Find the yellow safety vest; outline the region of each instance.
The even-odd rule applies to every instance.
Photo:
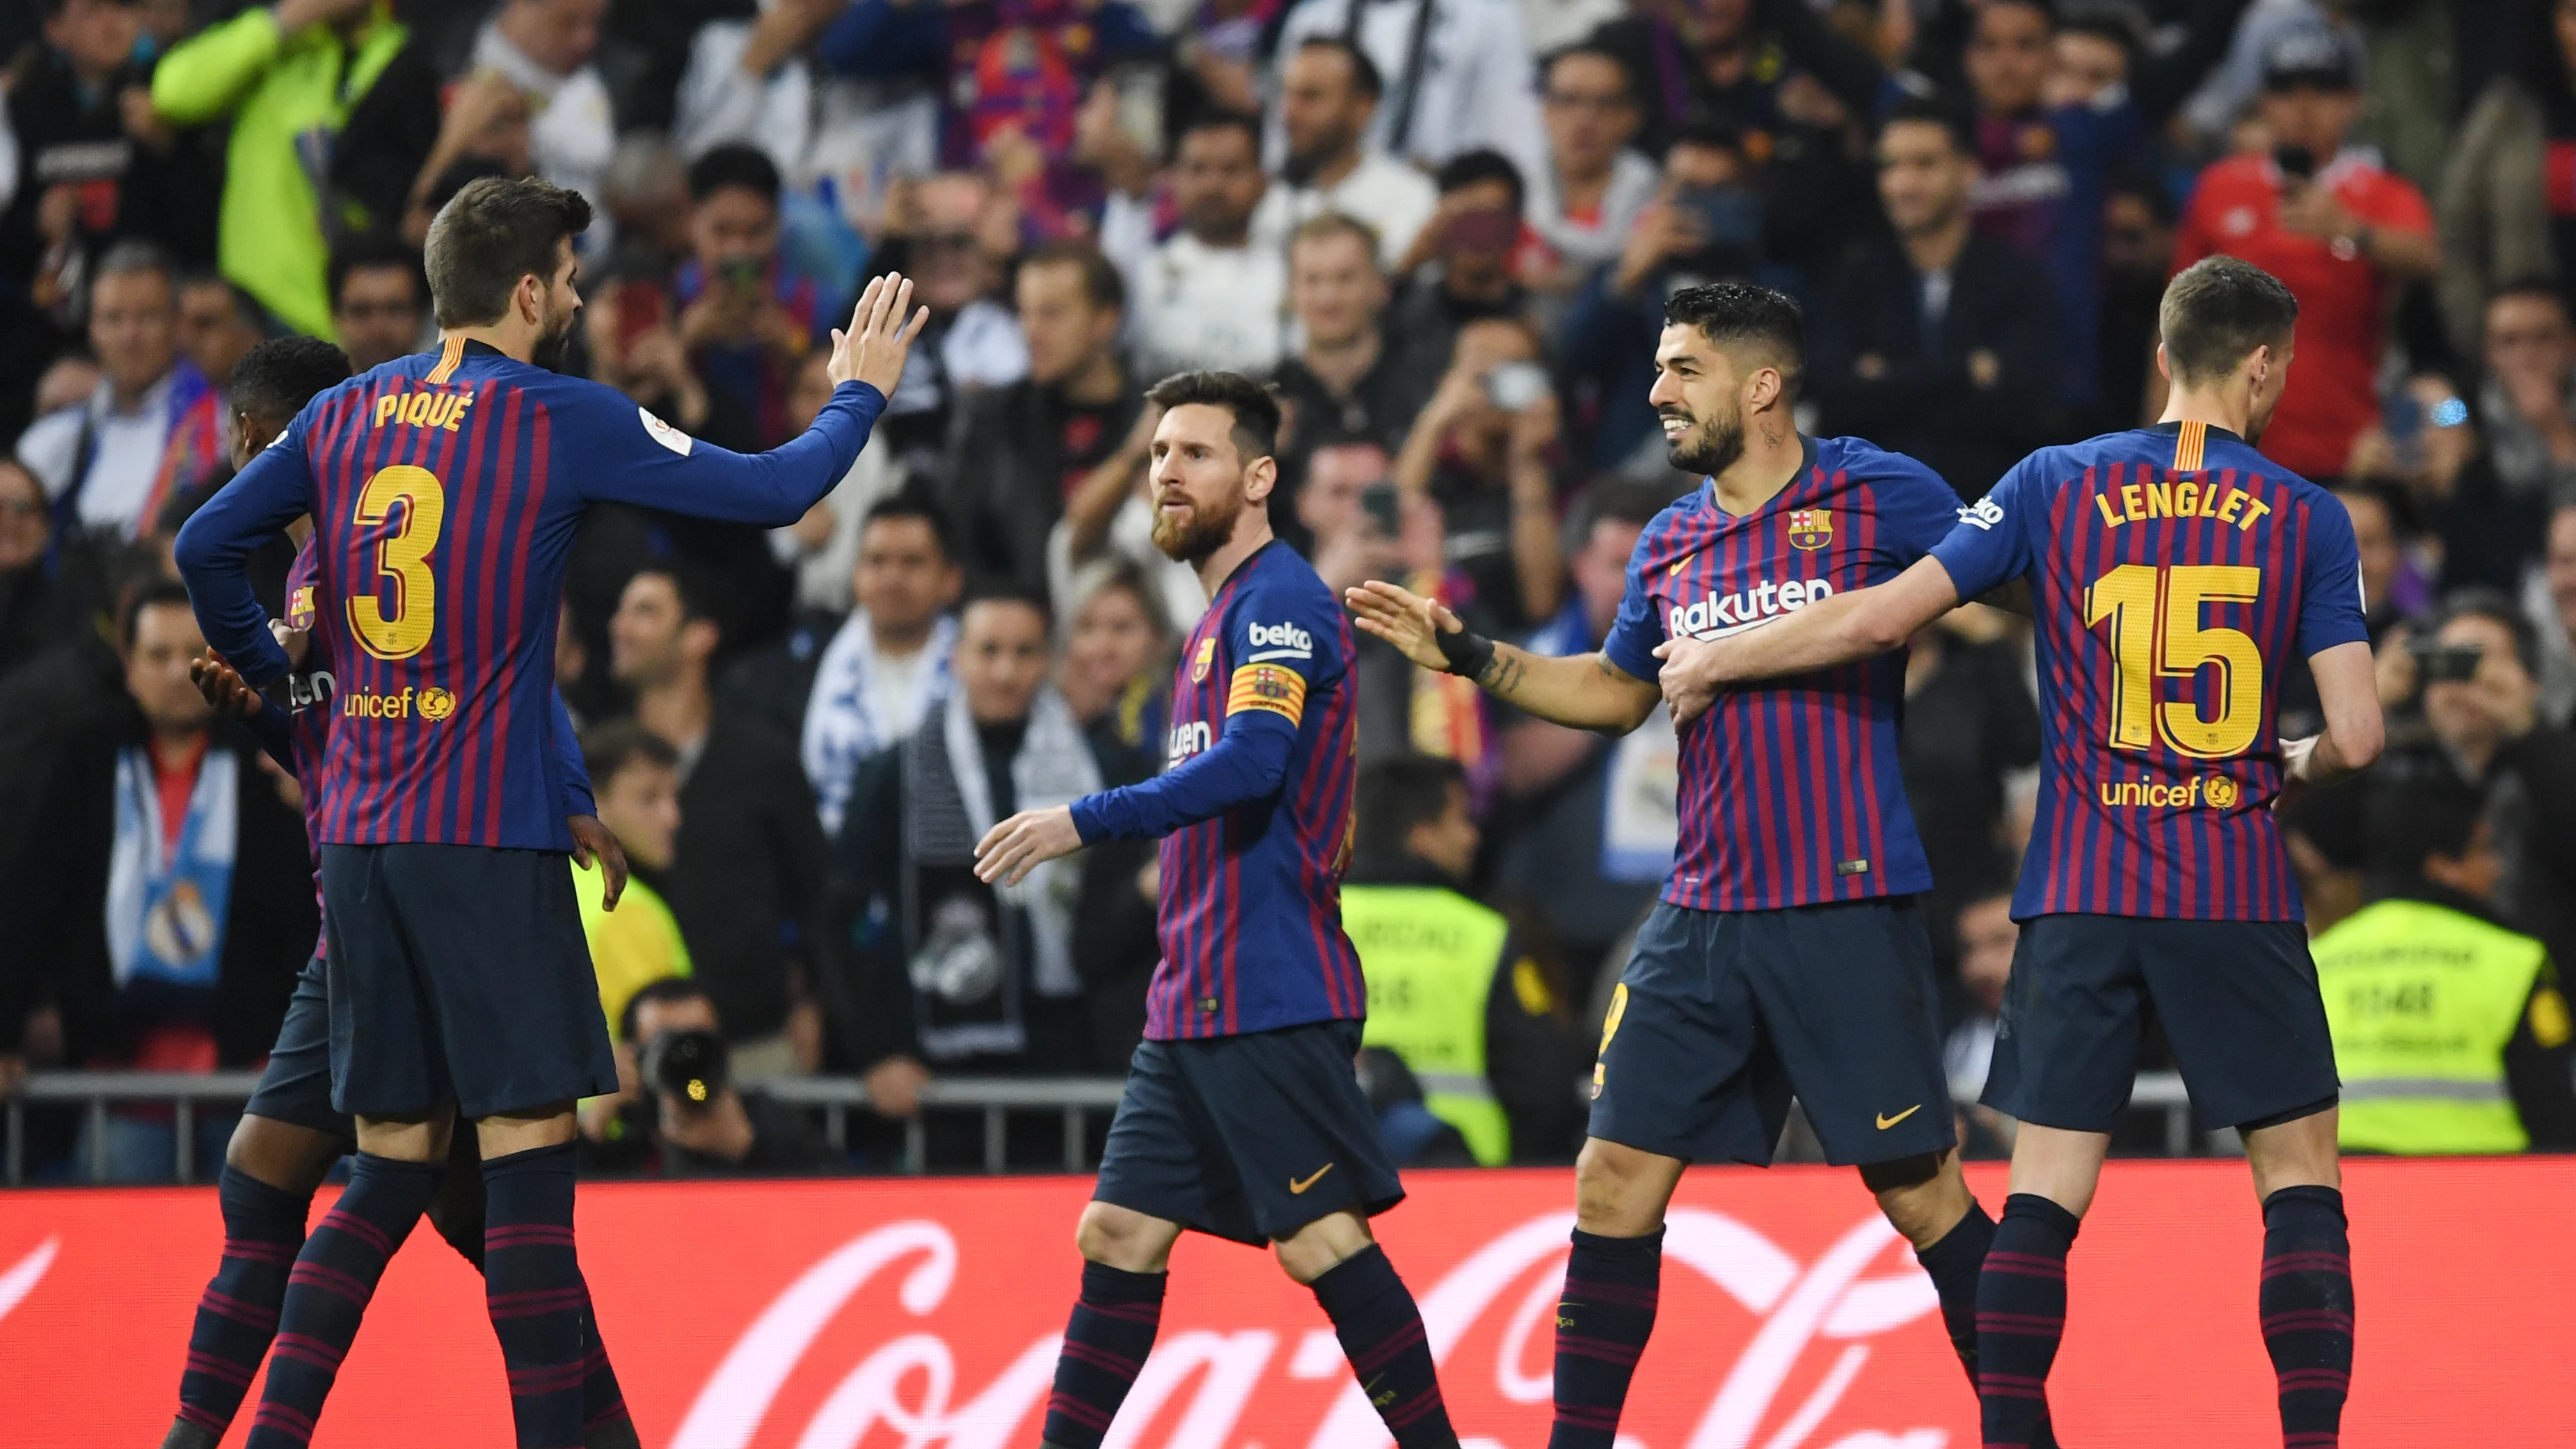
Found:
[[[1451,890],[1429,887],[1345,885],[1342,892],[1342,923],[1357,951],[1367,984],[1368,1008],[1363,1044],[1392,1050],[1412,1070],[1424,1089],[1426,1107],[1458,1130],[1480,1164],[1492,1166],[1509,1162],[1510,1136],[1507,1118],[1494,1098],[1487,1076],[1486,1010],[1509,929],[1503,916]]]
[[[2526,1150],[2529,1139],[2508,1094],[2503,1057],[2547,954],[2541,943],[2448,907],[2414,900],[2388,898],[2347,918],[2313,942],[2313,950],[2342,1084],[2339,1141],[2346,1148],[2405,1154],[2512,1153]]]

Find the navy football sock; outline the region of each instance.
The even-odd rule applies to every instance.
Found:
[[[1998,1226],[1979,1203],[1972,1202],[1967,1215],[1931,1247],[1916,1251],[1918,1259],[1935,1286],[1946,1333],[1967,1375],[1973,1394],[1978,1388],[1977,1302],[1983,1265]],[[2033,1449],[2056,1449],[2043,1401],[2041,1421],[2031,1442]]]
[[[1612,1238],[1575,1230],[1564,1288],[1558,1305],[1554,1365],[1554,1418],[1548,1449],[1611,1449],[1633,1373],[1656,1319],[1663,1228],[1640,1238]]]
[[[581,1406],[585,1449],[624,1449],[637,1443],[636,1433],[617,1378],[600,1335],[585,1279],[582,1284],[581,1310],[584,1329],[583,1381]]]
[[[2066,1305],[2066,1259],[2081,1222],[2074,1214],[2044,1196],[2011,1194],[1984,1261],[1977,1302],[1978,1374],[1984,1449],[2027,1449],[2038,1444],[2046,1417],[2045,1382],[2062,1337]]]
[[[348,1188],[307,1237],[289,1277],[263,1396],[244,1449],[300,1449],[309,1442],[324,1402],[386,1265],[419,1220],[438,1184],[442,1164],[397,1161],[363,1152],[356,1154]]]
[[[2355,1306],[2343,1196],[2337,1189],[2303,1184],[2274,1191],[2263,1203],[2266,1230],[2259,1302],[2263,1334],[2275,1371],[2285,1449],[2336,1449],[2354,1352]]]
[[[575,1148],[568,1142],[487,1159],[482,1164],[486,1193],[485,1266],[487,1309],[502,1350],[510,1387],[517,1445],[522,1449],[573,1449],[583,1438],[587,1290],[578,1269],[573,1226]]]
[[[179,1393],[178,1418],[220,1438],[229,1426],[275,1334],[289,1276],[303,1243],[312,1197],[283,1191],[227,1164],[219,1177],[219,1201],[226,1238],[216,1273],[204,1291],[196,1313]]]
[[[1310,1288],[1331,1321],[1359,1383],[1401,1449],[1455,1449],[1457,1439],[1444,1407],[1433,1359],[1415,1301],[1380,1247],[1373,1243],[1315,1279]]]
[[[1065,1333],[1043,1430],[1044,1443],[1063,1449],[1097,1449],[1154,1345],[1168,1273],[1134,1273],[1096,1262],[1085,1262],[1080,1292]]]

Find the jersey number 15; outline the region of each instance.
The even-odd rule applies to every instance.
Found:
[[[2203,624],[2204,605],[2254,603],[2262,589],[2262,569],[2241,565],[2155,565],[2131,563],[2115,567],[2087,587],[2085,604],[2087,628],[2108,621],[2116,672],[2108,742],[2113,748],[2144,751],[2160,739],[2175,752],[2199,760],[2240,756],[2254,742],[2262,716],[2264,661],[2256,642],[2243,631]],[[2158,700],[2158,680],[2189,679],[2213,664],[2219,671],[2216,718],[2203,719],[2200,706],[2191,700]]]

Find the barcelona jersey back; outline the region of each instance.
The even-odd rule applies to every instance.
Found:
[[[1365,1015],[1365,990],[1356,953],[1341,927],[1339,891],[1349,849],[1356,770],[1356,710],[1350,672],[1355,643],[1346,615],[1311,566],[1285,545],[1273,540],[1237,567],[1220,587],[1184,648],[1174,686],[1169,763],[1176,767],[1216,745],[1232,717],[1266,716],[1295,730],[1279,792],[1171,832],[1161,841],[1159,934],[1164,956],[1149,987],[1147,1038],[1161,1040],[1216,1037]]]
[[[2073,912],[2197,920],[2302,920],[2302,901],[2270,809],[2283,778],[2275,723],[2280,673],[2294,661],[2366,636],[2357,548],[2347,512],[2332,495],[2266,459],[2232,432],[2185,421],[2039,451],[2017,465],[1934,551],[1965,598],[2019,577],[2031,582],[2043,724],[2042,779],[2034,830],[2014,904],[2016,918]]]

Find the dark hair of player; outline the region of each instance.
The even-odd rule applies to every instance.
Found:
[[[1167,410],[1187,405],[1207,405],[1228,408],[1233,420],[1231,436],[1243,465],[1275,454],[1282,417],[1278,402],[1263,385],[1235,371],[1195,371],[1175,374],[1161,380],[1145,393],[1148,401]]]
[[[861,535],[880,521],[897,520],[918,520],[930,530],[943,564],[954,560],[950,526],[947,515],[924,493],[908,488],[883,498],[870,507],[862,520]]]
[[[602,723],[585,734],[580,741],[586,768],[596,791],[604,793],[624,770],[638,764],[676,770],[681,757],[670,743],[631,718]]]
[[[1027,253],[1019,263],[1022,271],[1041,266],[1071,266],[1078,270],[1086,298],[1094,310],[1123,310],[1126,304],[1126,288],[1118,268],[1094,244],[1078,241],[1057,241],[1044,244]]]
[[[1379,863],[1395,862],[1408,854],[1407,840],[1417,827],[1437,821],[1447,811],[1453,789],[1464,786],[1465,774],[1456,760],[1407,752],[1374,761],[1360,772],[1356,792],[1355,857]]]
[[[1694,327],[1712,344],[1727,352],[1753,350],[1782,372],[1792,397],[1803,370],[1804,333],[1802,312],[1794,298],[1774,289],[1743,282],[1720,282],[1686,288],[1674,294],[1665,306],[1665,325]]]
[[[702,203],[721,189],[736,188],[750,191],[775,208],[779,201],[783,185],[777,167],[764,151],[746,144],[734,143],[713,147],[689,166],[686,177],[687,189],[693,203]]]
[[[235,410],[263,420],[287,420],[300,413],[315,395],[351,378],[351,361],[340,347],[317,338],[292,335],[260,341],[242,356],[227,387],[227,399]]]
[[[2230,373],[2257,347],[2281,348],[2292,336],[2299,309],[2295,296],[2278,278],[2242,260],[2213,255],[2184,270],[2169,283],[2160,306],[2159,327],[2168,366],[2176,383],[2210,381]]]
[[[438,324],[445,328],[487,325],[502,319],[521,280],[532,275],[552,284],[564,243],[589,227],[593,210],[582,194],[533,178],[506,179],[484,178],[468,184],[438,212],[427,237],[424,260]]]

